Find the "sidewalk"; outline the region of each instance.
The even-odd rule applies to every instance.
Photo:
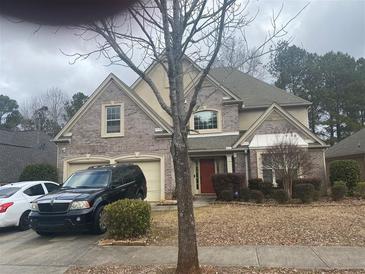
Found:
[[[223,266],[245,266],[268,267],[278,267],[306,269],[365,269],[365,248],[353,247],[319,247],[297,246],[231,246],[227,247],[203,247],[199,248],[199,254],[200,264],[206,265]],[[139,247],[101,247],[97,246],[92,248],[76,261],[74,265],[81,266],[95,266],[105,264],[136,265],[171,264],[176,264],[177,256],[177,247],[161,247],[157,246]]]

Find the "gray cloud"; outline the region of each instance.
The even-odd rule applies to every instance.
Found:
[[[0,93],[5,94],[21,102],[32,95],[41,93],[52,87],[57,87],[71,95],[76,92],[81,91],[90,94],[103,80],[110,72],[114,73],[129,85],[137,78],[129,69],[117,66],[111,67],[105,67],[105,60],[92,58],[78,62],[73,65],[69,64],[70,58],[61,54],[59,48],[69,53],[88,51],[93,47],[93,42],[86,42],[77,38],[71,30],[43,27],[36,32],[37,26],[24,23],[15,23],[0,17]],[[310,51],[322,54],[328,51],[343,51],[358,58],[365,55],[365,1],[329,1],[312,1],[305,11],[292,23],[288,29],[294,44],[301,46]],[[269,21],[272,11],[280,8],[282,1],[255,0],[251,2],[250,10],[254,11],[260,7],[260,14],[248,30],[249,39],[252,46],[261,42],[269,25]],[[303,0],[285,1],[281,19],[281,24],[290,18],[308,2]]]

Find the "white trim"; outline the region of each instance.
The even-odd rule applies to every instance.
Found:
[[[281,114],[290,122],[299,129],[319,143],[322,146],[326,146],[326,144],[312,132],[293,116],[282,108],[281,108],[278,104],[274,103],[258,118],[242,136],[233,146],[233,148],[235,148],[245,141],[248,137],[254,133],[256,129],[260,126],[273,111],[276,110]]]
[[[190,128],[194,130],[198,134],[206,134],[213,133],[222,132],[222,115],[221,110],[212,108],[202,108],[196,111],[191,115],[189,125],[190,123]],[[194,126],[194,115],[201,112],[216,112],[217,114],[217,128],[207,129],[195,129]]]
[[[238,130],[237,132],[225,132],[215,133],[207,134],[209,133],[201,134],[190,134],[189,133],[188,138],[193,138],[206,137],[210,137],[227,136],[238,136],[239,134]]]
[[[124,126],[125,122],[124,107],[124,103],[120,102],[112,102],[108,103],[103,103],[101,107],[102,107],[101,114],[101,137],[103,138],[122,137],[124,136]],[[120,108],[120,131],[118,132],[112,133],[108,133],[107,130],[107,115],[106,111],[107,107],[113,107],[115,106],[119,106]]]

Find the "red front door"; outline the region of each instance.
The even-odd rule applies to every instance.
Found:
[[[215,192],[213,186],[212,180],[212,176],[215,172],[214,160],[210,159],[201,159],[200,162],[200,166],[201,186],[201,193],[213,193]]]

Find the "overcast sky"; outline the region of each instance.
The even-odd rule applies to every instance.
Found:
[[[52,28],[42,27],[37,33],[38,26],[25,23],[15,23],[0,17],[0,94],[5,94],[21,103],[32,95],[42,93],[55,86],[70,95],[80,91],[90,95],[111,71],[128,84],[132,83],[135,79],[134,74],[124,67],[105,67],[105,60],[92,58],[78,62],[73,65],[69,64],[70,58],[60,53],[60,49],[67,53],[84,52],[93,47],[93,42],[86,42],[75,37],[72,31]],[[298,18],[288,27],[289,35],[293,37],[292,43],[302,47],[311,52],[322,54],[329,51],[340,51],[345,52],[357,58],[365,56],[365,0],[311,0],[310,4]],[[260,14],[248,30],[249,36],[249,43],[253,46],[261,42],[270,24],[269,20],[273,9],[278,11],[283,1],[269,0],[251,0],[250,5],[252,12],[259,6]],[[281,20],[284,22],[296,14],[309,1],[299,0],[286,0]]]

